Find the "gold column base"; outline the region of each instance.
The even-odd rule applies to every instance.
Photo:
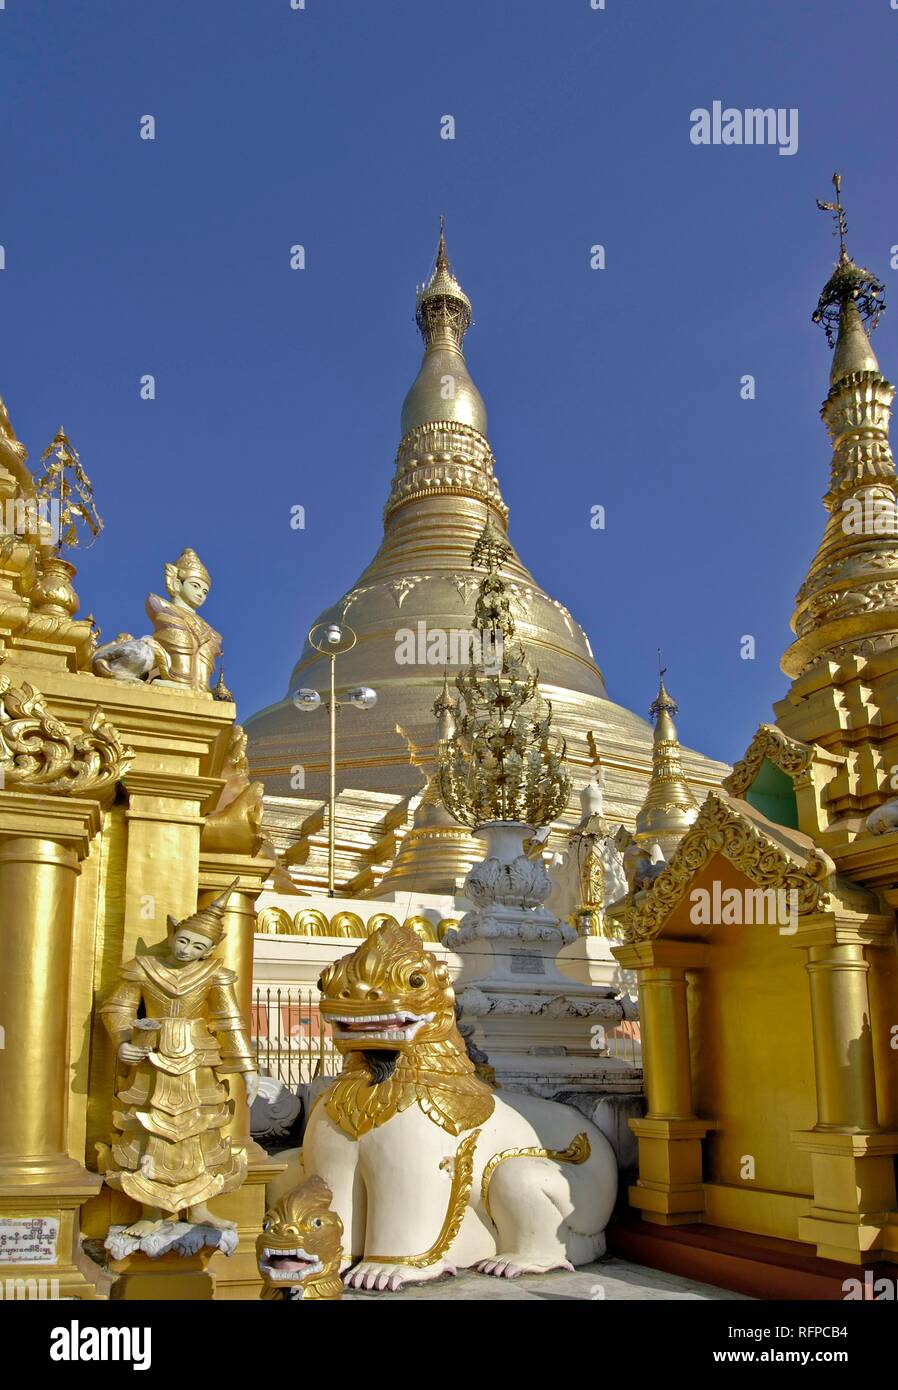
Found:
[[[90,1173],[66,1155],[60,1155],[57,1164],[49,1163],[45,1156],[40,1160],[41,1171],[28,1172],[8,1161],[0,1166],[0,1217],[25,1219],[48,1218],[59,1221],[55,1261],[51,1263],[19,1263],[3,1261],[0,1265],[0,1281],[25,1281],[26,1298],[30,1288],[50,1290],[45,1297],[90,1300],[106,1295],[102,1270],[96,1268],[96,1277],[92,1276],[92,1264],[81,1254],[79,1242],[80,1211],[82,1204],[97,1193],[102,1182],[100,1175]]]
[[[168,1253],[155,1258],[139,1252],[122,1260],[110,1260],[109,1268],[117,1277],[110,1294],[111,1301],[209,1301],[215,1294],[215,1279],[207,1268],[214,1253],[211,1249],[188,1258]]]
[[[880,1131],[848,1132],[819,1128],[792,1134],[792,1143],[811,1154],[814,1202],[808,1214],[798,1219],[799,1238],[815,1245],[818,1257],[860,1265],[878,1258],[898,1260],[895,1237],[898,1232],[894,1158],[898,1151],[898,1133]]]
[[[215,1281],[215,1298],[221,1300],[259,1300],[262,1284],[256,1260],[256,1240],[261,1230],[267,1206],[266,1185],[286,1169],[287,1163],[265,1157],[265,1161],[257,1163],[251,1161],[243,1185],[236,1191],[211,1202],[210,1207],[216,1214],[237,1222],[238,1246],[232,1255],[228,1256],[213,1251],[209,1267]]]
[[[686,1224],[701,1221],[704,1208],[704,1195],[702,1179],[702,1140],[708,1132],[716,1127],[716,1122],[695,1118],[663,1118],[647,1116],[629,1121],[630,1130],[637,1136],[639,1152],[639,1180],[629,1190],[630,1204],[641,1211],[642,1219],[660,1225]]]

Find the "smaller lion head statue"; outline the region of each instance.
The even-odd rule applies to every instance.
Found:
[[[263,1281],[262,1299],[313,1300],[341,1298],[343,1287],[339,1272],[342,1250],[343,1226],[339,1216],[331,1210],[332,1192],[321,1177],[314,1175],[286,1194],[267,1211],[256,1245],[257,1264]]]

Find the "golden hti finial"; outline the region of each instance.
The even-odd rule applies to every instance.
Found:
[[[655,721],[664,710],[672,717],[678,713],[678,704],[669,694],[664,684],[664,677],[668,668],[662,665],[661,648],[657,649],[659,677],[659,689],[658,694],[649,708],[649,714]]]
[[[61,426],[56,435],[41,456],[43,475],[36,479],[35,489],[39,506],[47,505],[53,546],[60,552],[65,548],[76,548],[79,543],[79,528],[85,528],[91,535],[91,545],[103,528],[103,522],[96,509],[92,485],[83,468],[78,452],[73,447]]]
[[[865,368],[866,356],[875,364],[871,349],[866,355],[859,340],[861,335],[865,339],[864,325],[875,328],[885,307],[883,283],[869,270],[856,264],[849,255],[846,247],[847,219],[841,200],[842,175],[835,173],[832,180],[836,193],[835,201],[816,200],[818,209],[832,214],[836,225],[833,234],[840,240],[840,254],[833,273],[824,288],[812,317],[813,322],[822,324],[830,347],[834,347],[838,339],[850,335],[859,341],[851,345],[845,364],[848,370]]]
[[[425,284],[418,287],[416,298],[416,321],[427,347],[442,344],[460,349],[464,336],[472,321],[472,309],[471,302],[452,272],[446,249],[444,218],[441,214],[438,247],[434,270]]]

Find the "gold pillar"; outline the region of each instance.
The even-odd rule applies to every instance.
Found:
[[[873,1130],[878,1128],[876,1091],[867,978],[870,968],[862,943],[810,947],[807,966],[810,988],[818,1111],[818,1128]]]
[[[238,1223],[239,1245],[232,1256],[212,1255],[208,1268],[214,1279],[217,1299],[258,1299],[261,1286],[254,1247],[266,1210],[266,1186],[287,1164],[271,1158],[251,1137],[249,1109],[242,1080],[234,1076],[228,1078],[231,1097],[235,1103],[235,1113],[227,1130],[234,1144],[246,1147],[248,1163],[246,1179],[238,1190],[212,1201],[213,1211]],[[229,898],[224,917],[225,936],[219,953],[225,964],[237,974],[236,991],[242,1015],[252,1031],[255,902],[271,866],[265,861],[232,854],[203,854],[200,865],[200,907],[206,904],[239,875],[241,880]]]
[[[862,924],[839,925],[834,916],[804,920],[796,944],[806,946],[812,1016],[818,1119],[814,1129],[792,1135],[793,1142],[812,1156],[813,1204],[808,1215],[799,1219],[800,1238],[813,1242],[820,1257],[858,1264],[890,1252],[889,1221],[897,1219],[894,1157],[898,1150],[898,1136],[881,1130],[878,1119],[872,1018],[868,986],[870,933],[864,934]],[[892,1020],[885,1020],[877,1026],[888,1027]]]
[[[640,1007],[640,1025],[647,1104],[646,1117],[629,1121],[639,1147],[639,1180],[630,1190],[630,1201],[647,1221],[667,1225],[700,1221],[704,1208],[702,1180],[702,1140],[714,1123],[694,1116],[687,997],[686,971],[704,965],[708,947],[690,942],[655,940],[611,948],[621,967],[637,972]]]
[[[80,865],[101,822],[98,803],[26,792],[1,792],[0,799],[0,1022],[3,1032],[0,1054],[0,1216],[25,1220],[42,1218],[47,1245],[41,1258],[3,1267],[10,1277],[58,1280],[59,1296],[94,1297],[95,1289],[80,1270],[76,1218],[80,1205],[102,1185],[67,1148],[67,1112],[71,1051],[69,1041],[69,999],[75,891]]]

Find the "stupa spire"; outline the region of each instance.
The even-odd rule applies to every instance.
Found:
[[[822,325],[834,353],[828,395],[820,411],[833,443],[830,486],[823,502],[830,513],[820,545],[796,599],[792,626],[797,638],[784,655],[781,667],[793,679],[823,660],[838,661],[849,655],[864,655],[898,646],[898,485],[888,435],[894,387],[882,376],[866,330],[875,328],[884,307],[883,286],[874,273],[853,261],[846,248],[847,223],[841,201],[841,176],[833,176],[836,202],[817,201],[820,208],[833,213],[840,244],[839,259],[821,294],[813,319]]]
[[[681,752],[674,716],[678,713],[678,705],[668,692],[664,683],[665,668],[659,666],[659,691],[649,710],[655,725],[653,739],[652,772],[645,799],[636,819],[636,840],[647,844],[658,843],[667,859],[695,819],[699,808],[688,786],[682,769]]]
[[[472,320],[471,302],[452,270],[447,254],[444,221],[441,216],[439,241],[434,269],[425,283],[418,286],[416,293],[415,318],[425,346],[425,355],[420,371],[403,404],[401,427],[403,438],[414,428],[440,421],[450,421],[469,426],[485,437],[487,429],[487,417],[485,405],[469,374],[462,351],[463,340]]]
[[[438,248],[434,269],[427,281],[418,288],[416,295],[416,321],[427,349],[440,346],[461,349],[464,336],[472,321],[472,304],[451,270],[446,248],[444,218],[441,214]]]
[[[817,200],[818,209],[832,213],[836,224],[833,235],[839,237],[840,253],[832,275],[823,289],[812,321],[822,323],[829,343],[835,350],[830,379],[832,385],[852,371],[878,371],[879,367],[865,328],[867,321],[874,329],[885,306],[883,298],[884,286],[869,270],[856,264],[849,255],[846,247],[847,219],[841,201],[841,174],[835,173],[832,180],[837,194],[834,202]]]

